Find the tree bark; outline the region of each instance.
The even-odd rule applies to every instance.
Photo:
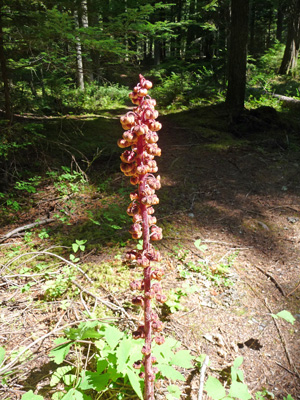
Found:
[[[248,40],[248,30],[249,8],[249,0],[231,0],[231,24],[229,50],[228,75],[228,84],[226,100],[226,104],[232,113],[238,113],[243,110],[244,106],[245,89],[246,81],[247,44]]]
[[[87,28],[89,27],[88,12],[88,7],[87,0],[81,0],[81,6],[82,14],[81,18],[82,22],[82,26],[83,28]],[[86,75],[87,79],[91,82],[93,79],[93,74],[91,62],[89,60],[85,59],[85,67]],[[91,52],[89,52],[91,57],[90,57],[92,60]]]
[[[291,0],[290,15],[288,27],[287,39],[286,44],[285,50],[281,65],[278,73],[283,75],[288,74],[291,70],[295,71],[297,67],[298,56],[299,52],[300,38],[300,0]]]
[[[283,16],[284,18],[283,10],[283,6],[281,0],[278,1],[277,11],[277,15],[276,30],[276,39],[280,42],[282,42],[283,22]]]
[[[84,80],[83,65],[82,52],[81,41],[79,36],[76,32],[75,36],[76,44],[76,49],[77,69],[77,73],[78,87],[82,90],[84,90],[85,86],[84,85]],[[74,15],[75,29],[77,30],[79,29],[79,25],[78,14],[77,10],[74,10]]]
[[[3,22],[3,16],[1,8],[0,11],[0,59],[1,69],[2,79],[4,87],[5,107],[5,114],[6,118],[10,121],[12,120],[12,112],[10,96],[10,89],[9,85],[8,72],[6,58],[4,48],[4,43]]]

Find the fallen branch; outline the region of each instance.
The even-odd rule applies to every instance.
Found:
[[[202,400],[203,393],[204,387],[204,381],[206,369],[209,361],[209,356],[206,356],[200,371],[200,384],[198,394],[198,400]]]
[[[276,280],[272,275],[263,269],[256,265],[254,265],[255,267],[256,268],[271,280],[284,297],[286,297],[286,295],[284,289],[282,287]]]
[[[13,230],[2,236],[1,240],[0,238],[0,243],[4,242],[7,239],[11,237],[16,235],[18,233],[32,228],[38,226],[50,223],[56,220],[52,218],[47,218],[36,222],[19,227]]]
[[[271,97],[277,98],[279,100],[283,102],[284,106],[285,106],[288,108],[300,108],[300,100],[298,100],[294,98],[281,95],[278,94],[268,93]]]

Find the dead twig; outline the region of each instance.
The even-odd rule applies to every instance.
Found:
[[[13,259],[3,267],[7,268],[8,267],[16,261],[21,258],[25,256],[34,255],[36,255],[36,257],[42,255],[48,255],[52,257],[55,257],[59,259],[65,263],[75,268],[82,273],[82,274],[89,282],[93,284],[94,283],[90,277],[77,265],[66,259],[54,253],[47,251],[40,251],[36,252],[30,252],[19,255]]]
[[[300,285],[300,281],[299,281],[294,289],[285,296],[288,297],[292,294],[298,289]]]
[[[284,289],[282,287],[271,274],[263,269],[256,265],[253,266],[256,268],[271,280],[284,297],[286,297],[286,295]]]
[[[209,356],[206,356],[200,371],[200,384],[198,394],[198,400],[202,400],[203,393],[204,387],[204,381],[206,369],[209,361]]]
[[[52,218],[46,218],[39,221],[36,221],[33,223],[22,226],[15,229],[2,236],[1,240],[0,238],[0,243],[4,242],[7,239],[15,235],[20,232],[30,229],[34,227],[50,223],[56,220]]]
[[[134,326],[134,322],[133,324],[132,319],[129,315],[125,310],[124,308],[120,306],[105,300],[104,300],[96,295],[83,288],[79,283],[74,280],[70,281],[83,292],[92,297],[103,304],[107,307],[113,311],[118,311],[125,315],[128,319],[129,323]]]
[[[54,335],[70,326],[78,324],[78,322],[85,322],[85,320],[81,320],[83,321],[78,321],[71,323],[69,323],[61,327],[58,327],[54,329],[46,334],[40,337],[24,348],[20,351],[12,361],[0,368],[0,375],[9,370],[15,365],[21,356],[38,343],[43,341],[50,336]],[[3,360],[2,366],[3,364],[5,360]]]
[[[279,325],[276,319],[277,318],[273,318],[274,323],[278,332],[279,336],[285,351],[286,355],[287,358],[290,365],[294,371],[295,375],[299,378],[300,378],[300,375],[297,370],[290,355],[285,339],[282,333]],[[265,304],[270,313],[273,314],[272,310],[268,304],[267,299],[265,299]]]

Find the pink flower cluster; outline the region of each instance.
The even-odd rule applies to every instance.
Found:
[[[134,368],[144,367],[145,372],[141,372],[140,376],[145,379],[145,390],[144,399],[149,400],[154,399],[153,384],[158,369],[152,365],[156,362],[155,357],[151,356],[151,347],[153,339],[158,344],[164,344],[164,337],[161,333],[163,326],[156,313],[152,311],[151,300],[155,299],[160,303],[164,303],[166,299],[159,282],[164,274],[164,270],[160,266],[161,256],[159,251],[155,249],[150,242],[162,239],[162,229],[156,225],[156,219],[153,206],[158,205],[159,201],[155,191],[161,188],[160,176],[153,176],[158,170],[157,164],[153,157],[161,155],[161,149],[157,146],[158,136],[157,132],[163,126],[156,120],[158,113],[155,109],[156,101],[148,95],[148,91],[152,86],[152,82],[139,75],[140,81],[129,95],[132,101],[137,107],[120,118],[122,126],[125,131],[122,138],[117,141],[120,148],[131,148],[124,151],[120,158],[122,162],[120,167],[122,172],[129,177],[132,185],[136,185],[137,189],[130,194],[131,202],[127,209],[127,214],[132,217],[133,222],[129,231],[134,239],[143,239],[143,250],[131,250],[126,253],[127,260],[138,265],[143,268],[144,275],[142,280],[137,280],[130,283],[131,290],[141,292],[133,297],[132,301],[134,305],[144,307],[144,320],[133,334],[134,339],[145,338],[145,344],[142,349],[143,359],[134,363]]]

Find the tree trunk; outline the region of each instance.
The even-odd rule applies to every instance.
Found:
[[[77,69],[77,74],[78,86],[82,91],[85,88],[84,83],[83,63],[82,55],[82,51],[80,38],[76,32],[75,40],[76,38],[76,49]],[[74,9],[74,14],[75,30],[78,30],[79,28],[78,12]]]
[[[291,70],[294,71],[296,70],[299,51],[300,37],[300,0],[291,0],[290,16],[289,20],[287,38],[285,50],[281,65],[278,73],[283,75],[288,74]]]
[[[248,38],[249,1],[250,0],[231,0],[231,24],[229,50],[228,75],[228,84],[226,100],[226,104],[232,113],[238,113],[243,110],[244,106],[245,89],[246,81],[247,44]]]
[[[89,27],[88,14],[88,9],[87,0],[81,0],[81,4],[82,16],[81,15],[82,26],[83,28],[87,28]],[[90,60],[85,59],[85,66],[86,76],[90,82],[93,80],[93,74],[91,62]],[[91,52],[88,53],[90,53],[90,57],[92,60]]]
[[[284,18],[283,12],[283,8],[281,0],[278,1],[277,14],[276,31],[276,39],[280,42],[282,42],[283,23],[283,16]]]
[[[6,117],[10,122],[12,118],[12,113],[10,97],[10,89],[9,85],[8,72],[6,59],[4,49],[4,41],[3,24],[2,11],[0,8],[0,59],[1,69],[2,79],[4,87],[5,107],[5,113]]]

